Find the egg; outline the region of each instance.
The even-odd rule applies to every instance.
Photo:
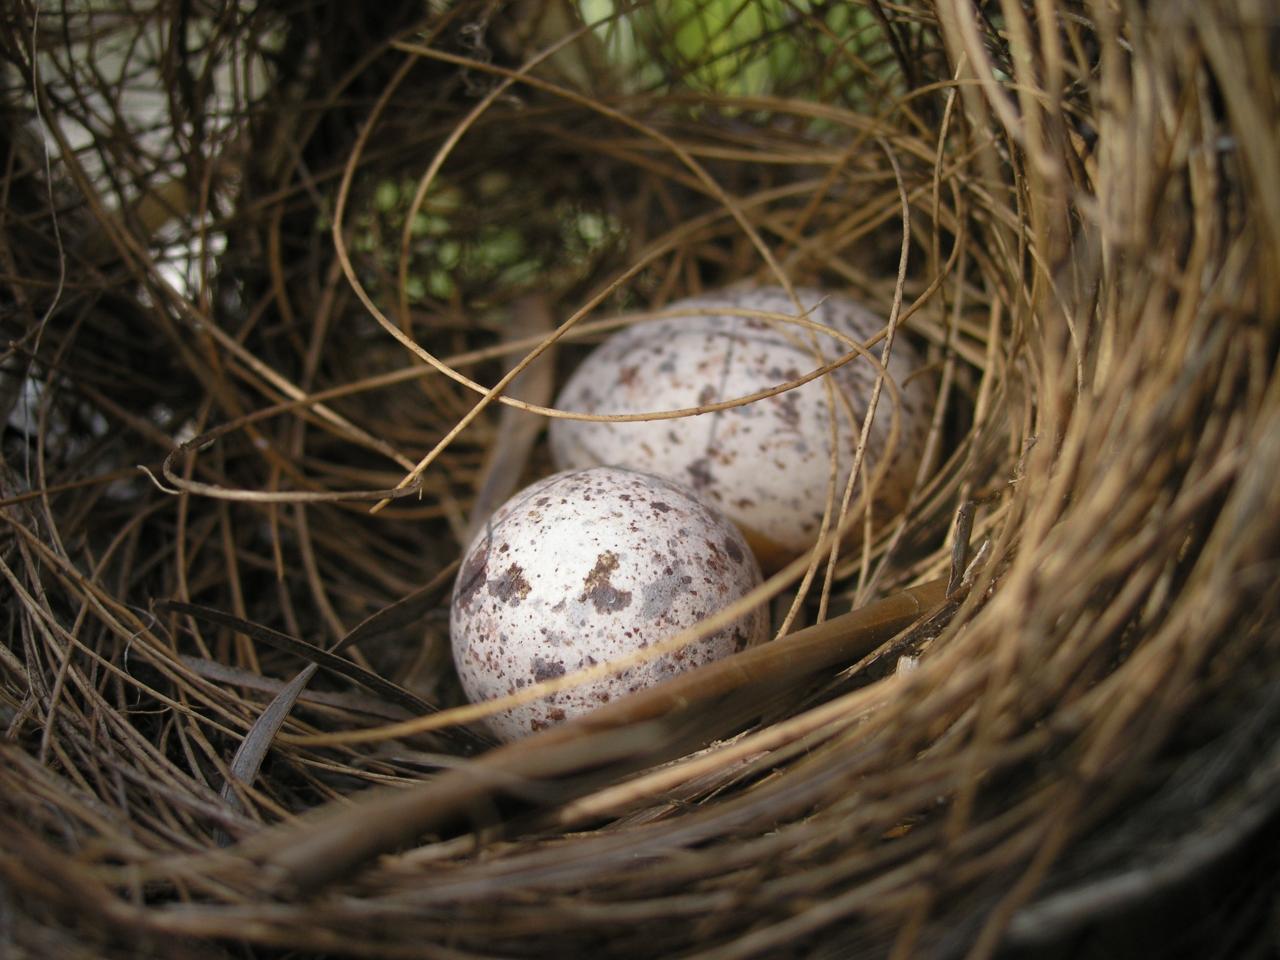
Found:
[[[465,693],[472,702],[487,701],[584,668],[619,660],[675,635],[744,596],[762,581],[760,569],[743,537],[733,524],[676,483],[627,468],[600,467],[556,473],[526,488],[500,507],[466,550],[452,596],[450,629],[454,662]],[[707,637],[606,676],[513,707],[488,719],[496,736],[508,742],[766,639],[768,622],[761,607]]]
[[[725,410],[682,418],[645,421],[594,422],[555,418],[548,429],[552,454],[559,469],[615,464],[668,477],[686,485],[738,524],[767,570],[775,568],[811,547],[817,539],[829,491],[830,408],[826,386],[818,379],[782,394]],[[800,377],[819,366],[805,328],[734,314],[735,308],[795,316],[797,309],[782,287],[735,289],[679,301],[667,308],[689,314],[635,325],[616,333],[587,357],[566,382],[555,404],[564,411],[597,414],[641,413],[695,407],[752,394]],[[865,464],[866,476],[889,460],[871,505],[878,523],[903,509],[925,445],[932,396],[923,378],[909,376],[923,365],[918,355],[902,336],[896,337],[887,371],[901,391],[899,436],[891,454],[886,453],[895,403],[891,390],[882,389],[870,431]],[[848,402],[852,417],[837,403],[838,504],[847,480],[879,368],[865,358],[856,358],[829,375]],[[795,291],[809,319],[863,343],[884,328],[883,320],[850,298],[807,288]],[[824,363],[849,352],[851,348],[834,336],[813,334]]]

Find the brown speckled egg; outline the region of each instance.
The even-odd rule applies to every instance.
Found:
[[[828,395],[820,379],[783,394],[726,410],[677,419],[609,423],[553,419],[550,428],[551,451],[559,468],[579,468],[599,464],[619,465],[673,478],[725,513],[740,526],[767,570],[810,548],[817,538],[827,497],[830,439]],[[694,407],[754,393],[799,377],[820,365],[807,347],[808,331],[798,326],[776,327],[761,319],[733,315],[734,307],[795,316],[795,306],[781,287],[735,289],[673,303],[668,309],[726,308],[723,314],[678,317],[635,325],[612,336],[580,365],[561,392],[556,406],[568,411],[601,414],[637,413]],[[922,363],[909,343],[897,337],[888,370],[901,392],[899,438],[887,473],[872,503],[878,523],[903,507],[926,441],[933,394],[922,377],[908,378]],[[853,420],[838,406],[839,499],[848,477],[877,372],[877,366],[859,357],[831,374],[833,384],[848,398]],[[811,319],[863,343],[884,327],[884,321],[851,299],[814,289],[796,290]],[[881,392],[869,440],[866,462],[869,472],[884,458],[893,414],[892,393],[886,388]],[[836,359],[850,349],[832,336],[816,335],[823,360]]]
[[[531,485],[500,507],[469,547],[453,591],[450,634],[456,668],[467,696],[477,703],[515,692],[528,685],[627,656],[688,628],[746,594],[762,581],[758,564],[735,526],[674,482],[626,469],[602,467],[558,473]],[[762,608],[705,639],[631,667],[624,672],[570,688],[491,717],[488,723],[500,738],[510,741],[765,639],[768,625]]]

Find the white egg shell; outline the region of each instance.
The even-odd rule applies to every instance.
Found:
[[[561,470],[599,464],[620,465],[676,479],[725,513],[742,528],[767,570],[808,549],[816,540],[827,499],[830,441],[828,394],[821,378],[780,395],[723,411],[656,421],[591,422],[556,419],[550,424],[551,453]],[[639,324],[620,331],[589,355],[564,386],[556,405],[563,410],[596,414],[636,413],[693,407],[754,393],[799,377],[819,366],[804,328],[734,314],[734,308],[795,315],[796,308],[782,287],[733,289],[673,303],[668,310],[689,309],[690,315]],[[887,370],[901,392],[899,434],[889,466],[872,503],[878,522],[903,508],[926,441],[932,394],[922,377],[908,378],[922,363],[906,339],[897,337]],[[847,481],[878,370],[873,363],[859,357],[831,374],[832,382],[848,399],[852,420],[837,403],[839,473],[836,505]],[[882,329],[884,321],[850,298],[814,289],[796,290],[808,318],[863,343]],[[866,453],[866,476],[883,461],[894,413],[893,394],[886,388],[881,391]],[[819,334],[815,340],[825,362],[850,351],[838,338]],[[724,313],[703,315],[691,311],[724,307]]]
[[[452,596],[451,637],[455,665],[467,698],[479,702],[514,693],[532,684],[623,657],[668,638],[742,597],[762,581],[758,564],[735,526],[673,482],[630,470],[603,467],[558,473],[531,485],[500,507],[467,550]],[[489,725],[500,738],[510,741],[766,639],[768,623],[760,608],[709,637],[611,675],[546,696],[489,718]]]

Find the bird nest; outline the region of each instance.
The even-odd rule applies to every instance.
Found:
[[[4,15],[0,316],[4,327],[0,566],[7,593],[0,661],[0,942],[9,956],[718,957],[1258,956],[1273,950],[1280,767],[1280,484],[1280,184],[1275,18],[1251,0],[1196,3],[720,0],[197,4],[23,3]],[[470,530],[510,491],[551,471],[544,432],[558,386],[602,333],[683,297],[743,281],[840,291],[878,311],[884,337],[919,349],[935,394],[922,467],[892,517],[833,496],[820,543],[764,581],[775,637],[767,643],[509,747],[494,745],[449,660],[448,594]]]

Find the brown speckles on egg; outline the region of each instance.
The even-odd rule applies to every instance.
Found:
[[[710,468],[710,458],[702,456],[689,463],[685,470],[687,481],[695,491],[703,491],[713,483],[714,477]]]
[[[532,660],[532,679],[536,682],[541,682],[564,675],[566,671],[563,661],[549,661],[536,654]]]
[[[796,391],[791,391],[770,399],[776,400],[776,411],[778,418],[788,429],[795,430],[800,428],[802,414],[799,407],[799,397]]]
[[[734,563],[743,563],[746,559],[745,555],[737,542],[731,538],[726,538],[722,541],[725,552]]]
[[[657,576],[642,587],[640,617],[645,620],[659,620],[670,611],[676,598],[682,594],[689,592],[693,577],[683,572],[683,566],[678,569],[668,566]]]
[[[495,520],[467,553],[456,589],[450,625],[457,671],[469,698],[479,702],[558,678],[590,665],[618,660],[659,643],[755,587],[761,576],[740,534],[731,524],[672,482],[628,470],[602,467],[557,474],[527,489],[494,514]],[[758,610],[702,641],[627,668],[623,673],[561,690],[493,717],[489,724],[500,737],[510,740],[595,707],[633,689],[648,686],[680,670],[697,666],[737,649],[743,636],[762,641],[767,625],[764,610]],[[529,522],[533,512],[543,517],[539,523]],[[747,562],[731,562],[736,553]]]
[[[837,498],[844,490],[876,378],[876,365],[857,357],[827,376],[843,399],[832,410],[827,385],[821,378],[782,394],[728,410],[672,420],[596,423],[553,420],[550,429],[552,453],[562,469],[607,462],[674,478],[783,551],[798,553],[813,543],[813,531],[804,531],[800,517],[827,502],[833,414],[837,440]],[[581,365],[562,390],[556,406],[598,413],[632,413],[686,408],[747,395],[801,377],[821,362],[806,345],[812,334],[794,325],[781,330],[759,320],[733,315],[733,305],[794,316],[797,308],[781,288],[734,289],[669,305],[672,309],[723,307],[723,314],[691,314],[632,327],[615,334]],[[905,336],[897,337],[887,370],[900,390],[898,449],[886,451],[895,404],[892,389],[882,390],[868,440],[865,471],[870,476],[887,456],[890,461],[871,508],[881,523],[903,506],[925,443],[933,395],[926,376],[910,375],[924,366]],[[810,318],[862,343],[879,333],[884,321],[847,297],[812,289],[795,291]],[[823,361],[843,356],[851,349],[833,337],[813,333]],[[619,364],[639,370],[624,386],[616,383]],[[799,514],[792,515],[790,501],[800,503]],[[753,425],[751,433],[736,427]]]
[[[609,580],[609,576],[618,567],[618,556],[610,551],[604,551],[597,558],[596,563],[585,579],[582,593],[578,599],[583,602],[590,601],[598,612],[616,612],[630,605],[632,595],[630,591],[617,589]]]
[[[524,578],[522,569],[518,564],[512,563],[500,576],[488,581],[488,591],[490,595],[504,602],[517,606],[523,598],[527,596],[531,588],[529,582]],[[503,549],[510,545],[502,544]],[[505,548],[499,552],[506,552]]]

